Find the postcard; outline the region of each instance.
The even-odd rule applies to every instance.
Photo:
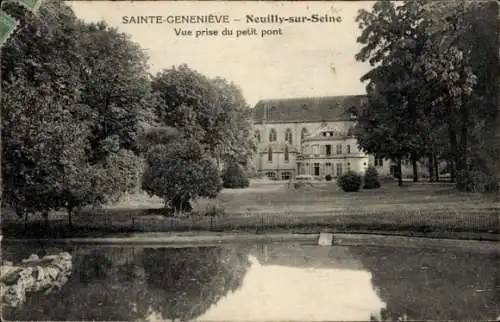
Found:
[[[3,321],[346,321],[500,320],[499,279],[500,148],[498,2],[490,1],[104,1],[3,0],[0,9],[2,186],[0,301]]]

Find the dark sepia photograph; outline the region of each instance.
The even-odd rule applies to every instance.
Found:
[[[1,245],[0,305],[2,321],[53,321],[284,322],[364,321],[377,322],[418,321],[500,321],[500,91],[499,2],[491,0],[247,1],[110,1],[0,0],[1,128]]]

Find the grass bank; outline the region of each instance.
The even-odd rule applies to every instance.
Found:
[[[8,214],[2,222],[3,234],[7,237],[25,238],[34,237],[86,237],[143,232],[187,232],[191,231],[271,233],[275,232],[316,233],[320,231],[390,234],[414,236],[486,239],[497,239],[500,232],[498,196],[491,195],[459,193],[449,184],[407,183],[402,188],[391,182],[386,184],[380,189],[349,193],[341,192],[334,183],[319,183],[312,187],[295,190],[283,183],[254,185],[246,189],[224,190],[216,200],[200,200],[195,203],[195,212],[189,216],[165,217],[160,214],[161,200],[141,194],[129,196],[119,203],[99,210],[86,210],[74,216],[72,228],[67,226],[67,219],[64,213],[52,213],[48,228],[41,218],[32,217],[26,225],[14,215]],[[210,209],[215,216],[205,216]]]

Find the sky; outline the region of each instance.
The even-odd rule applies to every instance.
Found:
[[[239,85],[248,103],[252,106],[262,99],[325,96],[360,94],[366,92],[359,78],[370,69],[369,65],[355,61],[354,56],[361,48],[355,39],[361,34],[355,19],[358,8],[370,9],[374,2],[362,1],[311,2],[242,2],[134,1],[77,1],[68,3],[79,18],[89,22],[103,21],[127,34],[146,51],[150,59],[150,72],[154,74],[162,69],[184,64],[210,77],[223,77]],[[129,22],[131,16],[159,16],[192,15],[228,15],[228,24],[154,24],[124,23],[124,15]],[[282,17],[310,16],[314,14],[332,17],[341,16],[342,22],[266,23],[247,22],[247,16],[264,17],[275,15]],[[218,30],[219,35],[196,37],[196,31]],[[193,31],[193,36],[176,36],[175,28]],[[236,37],[236,32],[254,28],[257,34]],[[233,30],[233,36],[220,36],[224,27]],[[273,30],[280,35],[262,36],[262,30]]]

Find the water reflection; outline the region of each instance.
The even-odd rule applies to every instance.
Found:
[[[350,254],[345,247],[331,247],[272,245],[253,250],[250,256],[252,265],[247,274],[242,287],[230,297],[224,298],[198,320],[205,321],[257,321],[367,321],[373,314],[377,315],[385,305],[376,293],[371,283],[371,274],[361,268],[361,263]]]
[[[77,247],[70,249],[40,249],[30,245],[25,250],[3,244],[5,259],[16,261],[14,254],[71,252],[74,260],[72,277],[59,293],[30,295],[22,308],[4,310],[4,318],[11,320],[102,320],[129,321],[133,320],[264,321],[284,320],[307,321],[336,320],[367,321],[397,321],[405,317],[410,320],[444,320],[457,319],[488,320],[500,315],[498,252],[455,251],[436,249],[421,250],[397,248],[320,247],[316,246],[275,244],[249,247],[237,246],[189,248],[99,248]]]
[[[424,320],[467,320],[482,321],[493,320],[500,315],[500,254],[498,250],[477,252],[464,249],[417,249],[374,247],[350,248],[353,255],[360,259],[364,267],[372,273],[372,281],[382,299],[387,303],[387,307],[382,309],[378,317],[373,319],[377,321]]]
[[[235,249],[217,248],[162,249],[144,249],[143,265],[147,279],[148,288],[150,292],[150,307],[154,313],[148,316],[148,320],[161,319],[168,319],[186,321],[198,318],[230,291],[234,291],[239,288],[250,264],[247,255]]]
[[[21,309],[6,309],[4,317],[10,320],[59,320],[63,321],[92,320],[120,321],[141,320],[179,320],[184,321],[195,319],[202,314],[213,304],[230,291],[239,287],[247,269],[250,264],[246,255],[233,249],[212,247],[208,248],[173,249],[124,248],[81,249],[73,252],[74,260],[73,278],[58,294],[33,294]]]

